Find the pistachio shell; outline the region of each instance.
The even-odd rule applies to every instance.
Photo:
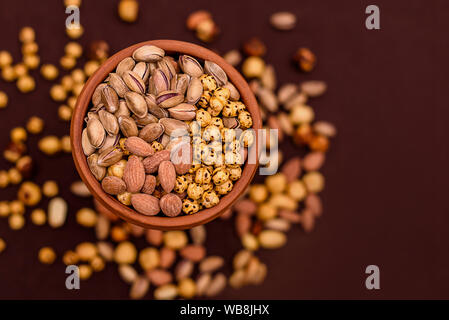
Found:
[[[191,104],[186,103],[182,103],[178,105],[169,109],[168,110],[170,114],[171,117],[178,120],[188,121],[194,119],[196,115],[197,108]]]
[[[223,69],[218,65],[215,63],[211,61],[205,61],[204,65],[204,69],[206,73],[213,76],[217,83],[220,87],[225,85],[228,81],[227,76]]]
[[[185,94],[189,85],[190,80],[190,76],[186,74],[178,74],[177,76],[172,79],[175,81],[173,81],[171,89],[183,95]]]
[[[89,168],[96,179],[100,181],[103,179],[106,173],[106,168],[98,165],[98,155],[99,154],[95,153],[91,155],[87,158],[87,160]]]
[[[133,58],[138,61],[153,62],[155,62],[161,60],[163,56],[164,57],[165,53],[163,49],[157,47],[152,45],[145,45],[135,50],[132,55]]]
[[[149,112],[158,118],[164,118],[168,117],[168,111],[158,106],[156,100],[155,96],[151,94],[147,94],[145,97],[145,100],[147,104],[148,110]]]
[[[138,117],[141,118],[146,116],[148,112],[148,110],[146,102],[144,96],[133,91],[130,91],[125,94],[125,99],[129,109]]]
[[[198,102],[201,97],[203,93],[203,86],[199,78],[193,77],[190,81],[187,91],[186,98],[186,102],[194,105]]]
[[[125,71],[122,76],[123,80],[130,90],[131,90],[138,93],[143,94],[145,93],[145,85],[141,77],[136,73],[132,71]]]
[[[238,101],[240,98],[240,94],[236,87],[230,82],[229,81],[222,87],[229,89],[230,91],[230,98],[228,98],[232,101]]]
[[[127,116],[120,116],[118,119],[119,126],[122,133],[125,137],[137,136],[138,134],[138,128],[135,122],[131,117]]]
[[[95,118],[93,118],[88,121],[87,126],[87,135],[90,143],[93,147],[98,148],[102,145],[105,139],[106,133],[103,126],[99,120]]]
[[[101,153],[98,157],[97,165],[104,167],[108,167],[116,163],[121,160],[123,156],[123,152],[118,148],[113,146],[113,147],[108,148]]]
[[[125,100],[120,100],[119,102],[119,106],[118,110],[113,114],[118,118],[121,116],[130,116],[130,110],[129,110]]]
[[[152,75],[151,79],[150,77],[149,88],[150,92],[156,95],[160,94],[162,92],[166,91],[170,89],[170,83],[169,79],[162,69],[156,69]]]
[[[186,55],[180,55],[179,60],[178,62],[183,72],[193,77],[197,77],[199,78],[203,73],[203,68],[199,62],[197,60],[190,56]]]
[[[149,77],[150,73],[150,71],[147,63],[143,62],[140,62],[136,64],[132,71],[138,75],[139,75],[143,82],[146,83]]]
[[[103,144],[99,150],[97,151],[100,153],[101,153],[108,148],[112,147],[117,145],[120,139],[120,135],[116,134],[118,135],[107,135],[105,140]]]
[[[155,140],[161,136],[164,132],[164,127],[159,123],[151,123],[142,128],[139,134],[139,137],[148,142],[151,142]]]
[[[119,127],[117,119],[114,115],[110,113],[105,110],[100,110],[98,114],[99,115],[99,119],[104,128],[109,135],[117,135],[119,131]]]
[[[145,117],[139,118],[135,115],[132,116],[132,117],[135,121],[138,127],[143,127],[151,123],[156,123],[158,122],[158,118],[153,115],[149,113],[147,113],[147,114]]]
[[[101,90],[101,100],[105,107],[107,111],[113,113],[117,111],[119,106],[119,98],[116,92],[111,86],[107,85]]]
[[[118,96],[123,98],[125,93],[129,90],[127,86],[123,80],[121,76],[120,76],[116,73],[110,73],[109,75],[109,79],[108,83],[116,92]]]
[[[157,62],[158,68],[159,68],[166,74],[168,79],[170,80],[176,76],[176,71],[171,60],[173,58],[165,56],[163,59]]]
[[[82,132],[82,138],[81,143],[82,141],[82,147],[83,151],[86,156],[90,156],[91,154],[95,152],[96,149],[91,144],[89,140],[87,132],[87,128],[84,128]]]
[[[184,96],[174,91],[163,91],[165,92],[161,92],[156,98],[156,101],[159,107],[164,108],[170,108],[175,106],[184,101]]]
[[[133,58],[129,57],[128,57],[124,59],[117,65],[116,69],[116,73],[121,76],[122,76],[125,71],[128,71],[133,69],[136,63],[135,62]]]
[[[189,126],[184,122],[179,120],[168,118],[163,118],[159,120],[159,123],[162,124],[165,130],[165,133],[171,136],[175,135],[178,136],[184,135],[188,134],[189,128]]]
[[[102,83],[98,85],[94,91],[92,98],[92,102],[94,106],[98,106],[102,101],[101,93],[102,91],[107,85],[106,83]]]

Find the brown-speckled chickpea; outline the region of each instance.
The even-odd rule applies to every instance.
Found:
[[[219,117],[213,117],[211,120],[210,124],[215,126],[219,128],[220,129],[224,128],[224,126],[221,118]]]
[[[225,182],[229,179],[229,171],[225,168],[221,167],[214,170],[212,179],[215,185],[219,185],[224,183]]]
[[[222,141],[225,143],[229,143],[235,140],[236,136],[236,132],[234,129],[226,128],[222,128],[221,131]]]
[[[238,101],[236,101],[237,109],[238,113],[240,113],[246,110],[246,106],[242,103],[244,102]]]
[[[212,96],[209,102],[210,108],[208,108],[208,110],[211,114],[213,116],[218,116],[225,106],[226,104],[226,100],[223,99],[223,98],[215,96]]]
[[[252,118],[249,112],[247,111],[243,111],[239,113],[238,118],[241,128],[246,128],[244,129],[250,128],[253,124]]]
[[[213,91],[213,96],[221,98],[225,103],[230,97],[230,91],[228,88],[222,87],[220,87]]]
[[[210,182],[211,180],[211,174],[209,170],[205,167],[202,167],[196,171],[195,180],[196,183],[199,184],[206,184]]]
[[[229,179],[232,181],[236,181],[241,177],[242,173],[242,169],[240,165],[230,165],[229,167],[228,165]]]
[[[123,204],[127,206],[130,206],[131,204],[131,198],[132,194],[128,192],[124,192],[124,193],[117,195],[117,199]]]
[[[203,108],[207,108],[209,104],[210,100],[212,96],[212,93],[209,91],[204,91],[200,99],[197,104],[201,107]]]
[[[227,165],[238,164],[243,164],[243,158],[241,154],[230,151],[229,151],[225,153],[225,162]]]
[[[219,203],[219,198],[215,191],[208,191],[203,194],[201,203],[205,208],[209,208],[213,207]]]
[[[197,111],[196,116],[196,121],[202,126],[200,127],[205,127],[209,125],[211,122],[211,118],[212,120],[211,114],[207,111],[203,109],[201,109]]]
[[[155,152],[162,151],[164,148],[164,146],[160,143],[157,141],[153,141],[151,144],[151,146],[154,150]]]
[[[217,185],[215,186],[215,190],[218,194],[223,195],[227,194],[228,193],[232,190],[233,186],[233,183],[229,180],[227,180],[227,181],[219,185]]]
[[[193,163],[190,169],[189,168],[189,173],[192,174],[196,172],[201,166],[201,163]],[[200,153],[199,158],[196,159],[201,159],[201,155]]]
[[[221,139],[221,133],[219,128],[214,125],[208,125],[205,129],[202,136],[205,141],[216,141]]]
[[[182,193],[186,190],[188,186],[188,182],[186,176],[184,175],[180,175],[182,176],[178,176],[176,179],[174,190],[174,191],[178,193]]]
[[[210,75],[204,74],[199,78],[203,86],[203,90],[206,91],[214,91],[217,87],[217,85],[215,79]]]
[[[227,101],[227,102],[222,111],[223,116],[228,117],[236,117],[238,113],[238,106],[236,102],[232,101]]]
[[[184,199],[183,202],[182,209],[184,213],[189,214],[193,214],[199,211],[199,204],[195,201],[193,201],[189,199]]]
[[[122,150],[124,155],[126,156],[130,155],[130,152],[127,150],[125,145],[127,138],[121,138],[119,141],[119,145],[121,150]]]
[[[244,147],[250,147],[254,143],[255,135],[255,134],[253,130],[246,130],[244,131],[243,131],[239,138],[241,145],[242,143]]]
[[[108,168],[107,172],[109,176],[115,176],[119,178],[122,178],[124,173],[124,170],[126,166],[127,162],[127,161],[123,159],[108,167]]]
[[[205,192],[212,190],[213,190],[214,186],[215,185],[211,182],[204,184],[201,185],[203,189],[204,193]]]
[[[204,191],[200,185],[195,183],[190,183],[187,189],[187,194],[191,199],[196,200],[200,199]]]

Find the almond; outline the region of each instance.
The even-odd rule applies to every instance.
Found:
[[[160,183],[161,186],[166,193],[170,193],[173,189],[175,185],[176,179],[176,173],[174,165],[169,161],[162,161],[159,166],[158,172],[158,176]]]
[[[173,217],[178,216],[181,212],[182,206],[182,202],[180,198],[176,195],[172,193],[169,193],[163,196],[162,196],[159,202],[160,207],[162,211],[166,216]]]
[[[143,163],[145,170],[146,173],[153,173],[157,171],[161,162],[170,160],[170,151],[168,150],[157,151],[154,155],[148,157],[143,160]]]
[[[184,141],[178,143],[171,148],[170,158],[175,168],[177,174],[181,175],[187,173],[191,167],[193,156],[192,148],[190,143]]]
[[[301,174],[301,161],[299,157],[295,157],[290,159],[282,166],[281,170],[282,174],[283,172],[287,178],[287,182],[291,182],[297,179],[298,179]]]
[[[163,232],[159,230],[153,229],[147,229],[146,232],[146,239],[148,243],[154,246],[160,246],[163,240]]]
[[[169,272],[165,270],[161,269],[155,269],[151,270],[148,270],[146,273],[151,283],[158,287],[172,282],[172,274]]]
[[[102,181],[102,187],[105,192],[112,195],[117,195],[122,193],[126,191],[126,186],[125,182],[121,179],[115,176],[106,176]]]
[[[204,246],[200,245],[189,245],[182,249],[181,248],[180,255],[184,258],[190,260],[194,262],[198,262],[202,260],[205,256],[206,254],[206,250]]]
[[[138,156],[145,157],[149,156],[153,154],[154,154],[154,149],[151,147],[152,146],[142,139],[138,137],[132,136],[134,137],[129,137],[125,142],[125,148],[131,153]]]
[[[126,184],[128,192],[132,193],[136,193],[140,191],[145,181],[145,171],[141,160],[137,156],[131,155],[128,160],[128,161],[124,170],[123,179]]]
[[[142,214],[152,216],[160,212],[159,201],[156,197],[150,195],[144,194],[133,194],[131,197],[131,202],[135,210]]]
[[[151,194],[149,195],[153,194],[154,191],[156,186],[156,177],[151,175],[146,175],[144,184],[141,190],[142,193]]]

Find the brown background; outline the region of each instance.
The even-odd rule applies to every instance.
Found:
[[[132,26],[120,22],[116,15],[116,1],[84,1],[81,10],[81,22],[86,31],[80,42],[84,44],[96,39],[106,39],[114,52],[139,41],[164,38],[198,42],[183,26],[187,14],[196,9],[210,9],[222,30],[221,38],[210,46],[222,53],[239,46],[242,41],[252,36],[260,36],[268,46],[267,61],[275,65],[280,82],[320,79],[328,81],[329,89],[326,95],[311,102],[317,113],[317,118],[334,122],[339,127],[339,135],[333,142],[324,171],[327,179],[326,189],[323,193],[325,212],[313,233],[307,236],[298,227],[290,231],[288,245],[281,250],[259,253],[270,269],[264,285],[237,290],[227,289],[219,298],[274,298],[297,299],[324,298],[449,298],[449,202],[448,138],[449,96],[447,75],[449,50],[449,4],[445,1],[268,1],[141,1],[140,21]],[[21,231],[10,231],[5,220],[0,222],[0,236],[7,241],[8,249],[0,255],[0,298],[127,298],[129,288],[118,277],[116,268],[112,265],[83,284],[80,291],[67,291],[64,286],[64,266],[59,262],[49,267],[37,263],[37,250],[44,245],[53,245],[59,254],[81,241],[94,240],[93,232],[76,225],[74,215],[77,209],[91,202],[73,198],[65,187],[61,194],[71,203],[68,223],[61,229],[50,231],[49,227],[36,227],[30,223]],[[36,29],[42,62],[57,63],[67,39],[64,32],[65,15],[62,0],[53,1],[14,0],[0,2],[1,49],[10,50],[18,60],[21,53],[16,35],[22,26],[31,25]],[[8,143],[8,132],[13,126],[23,125],[28,117],[35,114],[46,118],[45,134],[68,135],[68,126],[57,119],[57,104],[47,96],[50,85],[36,74],[38,90],[28,95],[19,94],[14,85],[0,81],[0,89],[6,91],[10,98],[9,108],[0,111],[0,149]],[[70,155],[46,158],[36,150],[37,137],[31,137],[28,146],[39,167],[38,182],[56,178],[64,186],[75,180],[76,176]],[[209,253],[231,256],[239,247],[231,222],[218,220],[209,225]],[[288,59],[298,46],[308,46],[319,56],[319,63],[315,71],[308,75],[299,74],[292,66]],[[275,32],[267,23],[269,15],[278,10],[288,10],[297,14],[299,22],[294,31],[285,33]],[[381,272],[381,290],[369,291],[364,288],[365,269],[368,264],[379,265]],[[376,3],[381,12],[381,31],[365,30],[365,6]],[[17,189],[0,190],[0,200],[11,199]],[[288,143],[283,147],[290,156],[300,151]],[[1,158],[0,169],[9,165]]]

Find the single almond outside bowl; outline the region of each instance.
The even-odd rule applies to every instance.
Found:
[[[241,178],[235,183],[231,192],[221,198],[219,203],[214,207],[202,210],[192,215],[181,215],[176,217],[148,216],[138,213],[133,209],[122,204],[116,199],[104,192],[100,184],[89,170],[86,157],[83,152],[81,142],[81,137],[84,126],[84,119],[89,106],[95,89],[116,67],[121,60],[132,55],[137,48],[146,45],[155,45],[165,50],[168,56],[172,53],[186,54],[204,60],[209,60],[218,64],[226,73],[230,82],[240,91],[241,99],[246,106],[253,119],[253,125],[256,135],[254,152],[258,153],[258,130],[262,125],[258,104],[248,84],[238,71],[217,54],[203,47],[190,43],[172,40],[154,40],[136,44],[120,51],[105,61],[95,73],[89,78],[77,100],[71,123],[71,134],[72,154],[76,168],[82,179],[91,192],[97,203],[101,205],[103,210],[107,210],[129,222],[147,228],[165,230],[179,230],[191,228],[198,225],[204,224],[218,217],[228,209],[246,190],[255,174],[258,164],[258,160],[253,164],[245,163],[243,169]]]

